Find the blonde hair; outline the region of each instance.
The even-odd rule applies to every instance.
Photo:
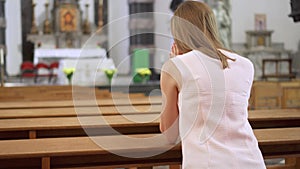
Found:
[[[183,54],[192,50],[198,50],[209,56],[220,60],[222,64],[222,68],[224,69],[229,67],[227,59],[234,60],[228,57],[218,50],[219,49],[229,50],[224,48],[224,47],[220,41],[216,22],[214,14],[210,7],[203,3],[195,1],[185,1],[177,8],[171,21],[171,29],[174,40],[178,48]]]

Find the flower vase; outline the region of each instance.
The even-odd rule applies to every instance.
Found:
[[[71,85],[72,85],[72,78],[68,78],[68,84]]]
[[[71,85],[72,85],[72,79],[73,73],[69,73],[71,74],[67,74],[68,84]]]
[[[108,78],[109,85],[111,86],[112,82],[112,78]]]

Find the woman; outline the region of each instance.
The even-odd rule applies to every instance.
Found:
[[[183,160],[182,167],[187,169],[265,169],[264,161],[251,127],[247,119],[247,113],[248,101],[252,84],[254,72],[252,63],[247,59],[229,51],[223,48],[219,40],[216,26],[215,17],[211,9],[203,3],[194,1],[186,1],[179,6],[175,12],[171,22],[171,28],[175,43],[172,48],[171,57],[163,66],[161,77],[161,88],[163,95],[163,110],[161,116],[160,128],[163,133],[170,141],[174,142],[179,141],[178,134],[182,145]]]

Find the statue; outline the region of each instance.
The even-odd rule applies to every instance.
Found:
[[[222,44],[223,42],[224,47],[230,49],[231,47],[231,20],[229,12],[230,8],[229,2],[225,2],[222,0],[218,0],[216,9],[213,10],[216,17],[217,23],[219,29],[219,33]]]

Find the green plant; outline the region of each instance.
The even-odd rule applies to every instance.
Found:
[[[150,69],[148,68],[137,68],[136,71],[137,75],[140,76],[141,80],[142,78],[142,82],[146,82],[146,81],[148,78],[152,73]]]
[[[64,68],[63,71],[65,74],[68,80],[69,84],[71,84],[72,77],[74,72],[75,72],[75,68]]]
[[[103,71],[108,79],[109,80],[109,84],[111,84],[112,79],[114,75],[117,71],[116,69],[103,69]]]

